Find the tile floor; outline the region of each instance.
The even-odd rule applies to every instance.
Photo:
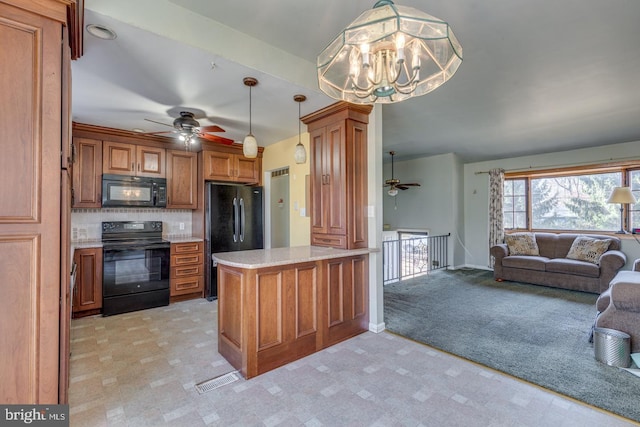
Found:
[[[310,426],[627,426],[636,424],[425,346],[386,332],[376,334],[368,332],[303,359],[250,380],[240,380],[203,394],[196,392],[195,384],[231,371],[232,367],[217,352],[217,303],[201,299],[182,302],[165,307],[109,317],[90,317],[72,321],[70,397],[71,426]]]

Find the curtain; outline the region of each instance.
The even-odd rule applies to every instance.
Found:
[[[489,170],[489,247],[503,243],[504,238],[503,215],[504,172],[504,169],[496,169]],[[490,255],[489,266],[492,268],[494,264],[494,257]]]

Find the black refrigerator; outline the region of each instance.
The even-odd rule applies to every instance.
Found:
[[[206,289],[205,294],[209,302],[217,298],[217,265],[210,256],[214,253],[258,249],[264,249],[264,241],[263,188],[240,185],[206,183],[205,242],[207,264],[206,275]]]

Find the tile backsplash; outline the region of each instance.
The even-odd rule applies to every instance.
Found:
[[[142,208],[138,209],[134,208],[106,208],[102,209],[71,209],[71,219],[72,241],[101,240],[101,223],[104,221],[163,221],[163,234],[173,236],[190,236],[192,227],[192,211],[187,209],[146,209]]]

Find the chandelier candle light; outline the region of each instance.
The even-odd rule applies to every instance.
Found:
[[[621,229],[615,233],[618,234],[628,234],[624,229],[623,216],[623,204],[633,204],[637,203],[637,202],[630,188],[628,187],[615,187],[612,192],[607,202],[608,203],[620,203],[620,215]]]
[[[306,151],[304,146],[301,142],[301,103],[307,99],[305,95],[298,94],[293,97],[294,101],[298,103],[298,108],[299,112],[298,117],[298,134],[299,140],[295,148],[294,159],[297,164],[304,164],[306,161]]]
[[[258,79],[251,77],[247,77],[242,80],[244,84],[249,87],[249,111],[250,125],[249,134],[244,138],[243,145],[243,153],[246,158],[257,158],[258,148],[257,141],[255,137],[252,133],[252,118],[251,114],[252,110],[252,105],[251,88],[258,84]]]
[[[337,36],[317,58],[319,88],[330,97],[354,103],[392,103],[429,93],[450,79],[457,70],[462,61],[462,47],[454,35],[448,23],[411,7],[397,6],[390,0],[378,0],[372,9],[363,13]]]

